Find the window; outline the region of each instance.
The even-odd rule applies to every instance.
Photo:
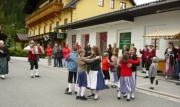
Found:
[[[110,8],[113,9],[114,9],[114,0],[110,0]]]
[[[57,21],[56,24],[56,26],[59,26],[59,21]]]
[[[35,36],[35,30],[34,28],[33,33]]]
[[[44,33],[46,33],[46,26],[44,26]]]
[[[50,24],[49,27],[49,32],[53,31],[52,30],[52,24]]]
[[[120,3],[120,7],[121,5],[120,9],[126,9],[126,3],[122,2]]]
[[[104,0],[99,0],[99,1],[98,5],[101,6],[105,5],[104,4]]]
[[[67,24],[68,23],[68,19],[65,19],[64,22],[64,24]]]

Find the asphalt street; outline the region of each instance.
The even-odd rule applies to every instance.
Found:
[[[180,107],[180,103],[169,100],[151,95],[152,94],[147,94],[143,92],[139,91],[135,93],[135,100],[131,100],[130,102],[127,102],[126,99],[117,100],[116,95],[117,97],[117,93],[116,89],[112,89],[112,88],[104,90],[100,92],[100,99],[96,101],[92,100],[94,99],[89,99],[86,101],[75,100],[75,94],[73,95],[65,95],[64,93],[67,86],[67,77],[68,73],[63,70],[59,68],[53,68],[42,65],[39,65],[39,69],[41,78],[33,78],[35,79],[30,78],[29,64],[27,61],[23,61],[18,59],[12,59],[10,63],[9,64],[9,68],[10,70],[8,76],[7,74],[5,80],[0,80],[0,107],[121,107],[175,107]],[[88,89],[85,94],[88,95],[89,91]]]

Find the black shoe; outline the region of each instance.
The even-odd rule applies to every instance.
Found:
[[[80,100],[80,96],[76,96],[77,101],[79,98]]]
[[[75,95],[77,95],[77,92],[75,90]]]
[[[136,98],[132,97],[130,98],[133,100]]]
[[[65,91],[68,92],[69,91],[69,87],[68,89],[67,87]]]
[[[130,101],[130,99],[127,99],[127,101]]]
[[[6,78],[2,77],[0,78],[3,80]]]
[[[80,99],[82,100],[86,100],[88,99],[84,96],[81,96]]]
[[[147,73],[144,71],[140,72],[143,73]]]
[[[35,75],[35,77],[41,77],[39,75]]]
[[[99,99],[99,95],[96,99],[95,97],[94,100],[98,100]]]
[[[146,77],[142,77],[145,78],[149,78],[149,76],[144,76]]]
[[[86,87],[86,89],[90,89],[90,87]]]
[[[179,81],[174,84],[179,85],[180,85],[180,81]]]
[[[65,94],[70,95],[72,95],[72,92],[65,92]]]
[[[127,95],[124,95],[123,98],[127,98]]]
[[[122,97],[117,97],[118,100],[122,99],[120,98]]]
[[[31,78],[34,78],[34,76],[31,76]]]
[[[156,85],[158,85],[158,80],[156,80]]]
[[[104,86],[107,88],[105,89],[109,89],[108,85]]]
[[[154,87],[150,87],[149,89],[154,90]]]
[[[95,95],[96,94],[92,94],[88,96],[86,97],[94,97]]]

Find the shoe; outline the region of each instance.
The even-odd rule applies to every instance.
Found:
[[[77,101],[79,98],[80,100],[80,96],[76,96]]]
[[[34,76],[31,76],[31,78],[34,78]]]
[[[94,97],[95,95],[96,94],[92,94],[88,96],[86,97]]]
[[[132,97],[130,98],[133,100],[136,98]]]
[[[81,96],[80,99],[82,100],[86,100],[88,99],[84,96]]]
[[[122,97],[117,97],[118,100],[122,99],[120,98]]]
[[[41,77],[39,75],[35,75],[35,77]]]
[[[144,76],[146,77],[142,77],[145,78],[149,78],[149,76]]]
[[[154,87],[150,87],[149,89],[154,90]]]
[[[108,85],[104,86],[107,88],[105,89],[109,89]]]
[[[77,95],[77,92],[75,90],[75,95]]]
[[[94,100],[98,100],[99,99],[99,95],[96,99],[95,97]]]
[[[65,92],[65,94],[70,95],[72,95],[72,92]]]
[[[123,97],[123,98],[127,98],[127,97],[126,93]]]
[[[86,89],[90,89],[90,87],[86,87]]]
[[[6,78],[2,77],[0,78],[3,80]]]
[[[65,91],[68,92],[69,88],[66,88]]]
[[[179,85],[180,85],[180,82],[179,81],[174,84]]]
[[[130,99],[127,99],[127,101],[130,101]]]
[[[147,73],[144,71],[140,72],[143,73]]]
[[[55,65],[54,67],[56,67]]]
[[[117,88],[117,86],[113,85],[110,86],[113,88]]]
[[[156,85],[158,85],[158,80],[156,80]]]

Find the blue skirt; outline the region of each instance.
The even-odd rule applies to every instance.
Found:
[[[78,72],[78,86],[81,87],[87,87],[87,76],[85,71],[81,72]]]

